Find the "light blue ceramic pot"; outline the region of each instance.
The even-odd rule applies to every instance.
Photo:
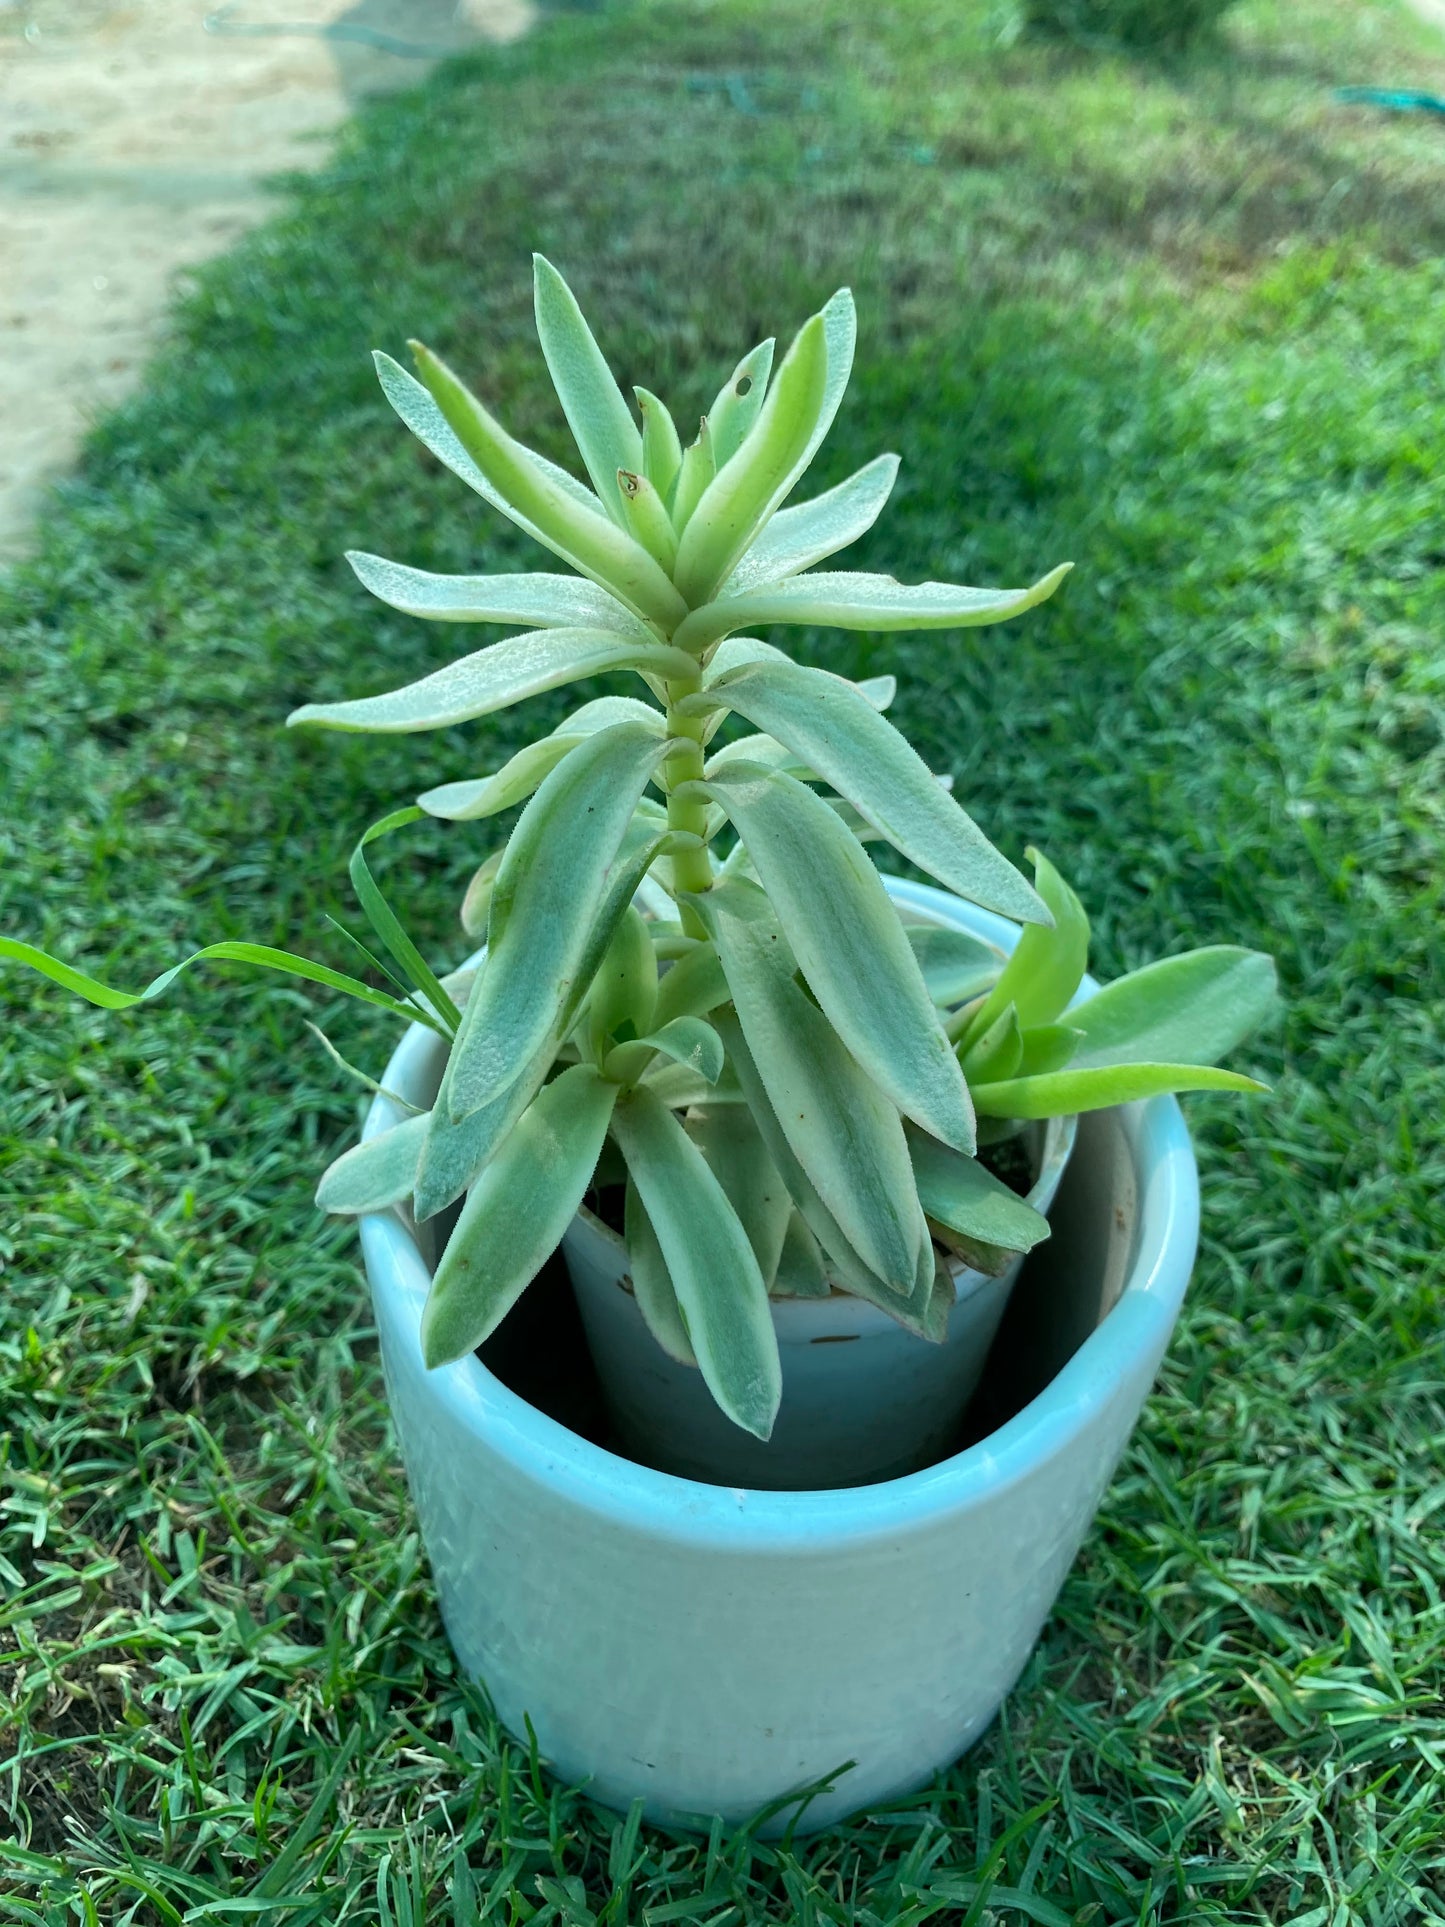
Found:
[[[398,1214],[363,1219],[361,1231],[393,1412],[447,1628],[462,1666],[485,1683],[506,1726],[520,1735],[527,1717],[559,1774],[616,1808],[642,1797],[649,1818],[679,1823],[738,1820],[836,1773],[835,1783],[805,1807],[803,1831],[913,1789],[960,1755],[988,1725],[1025,1663],[1134,1426],[1173,1328],[1193,1264],[1199,1223],[1196,1168],[1178,1104],[1167,1098],[1085,1118],[1051,1217],[1053,1236],[1024,1266],[984,1380],[1002,1423],[952,1457],[906,1477],[840,1491],[768,1492],[695,1483],[621,1459],[534,1409],[473,1356],[429,1373],[421,1360],[420,1321],[430,1270],[417,1234]],[[395,1052],[384,1082],[409,1101],[429,1102],[440,1068],[435,1034],[416,1026]],[[969,910],[972,927],[1008,946],[1018,933],[1005,921]],[[365,1135],[396,1122],[396,1107],[378,1098]]]

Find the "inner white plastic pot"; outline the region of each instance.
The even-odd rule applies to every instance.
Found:
[[[617,1445],[636,1461],[693,1480],[759,1490],[807,1490],[855,1486],[895,1478],[932,1463],[953,1449],[1023,1261],[994,1278],[951,1259],[956,1295],[945,1342],[935,1345],[906,1330],[876,1307],[840,1291],[822,1299],[777,1299],[771,1304],[783,1370],[783,1398],[770,1440],[761,1442],[725,1418],[696,1370],[668,1357],[649,1334],[632,1294],[624,1240],[584,1207],[564,1238],[563,1251]],[[937,889],[886,876],[885,885],[906,921],[954,928],[998,945],[1001,961],[1017,935],[1016,927]],[[1075,1141],[1076,1118],[1029,1125],[1026,1137],[1034,1178],[1027,1201],[1047,1216]]]

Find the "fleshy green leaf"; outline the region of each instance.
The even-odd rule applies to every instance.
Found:
[[[666,503],[674,488],[682,460],[682,447],[672,415],[660,399],[645,388],[637,387],[633,389],[643,418],[643,469],[655,489]]]
[[[427,1365],[434,1366],[465,1355],[491,1334],[560,1241],[582,1201],[599,1157],[617,1092],[589,1065],[577,1065],[565,1071],[539,1093],[474,1183],[436,1271],[422,1317],[422,1347]]]
[[[876,1305],[909,1329],[929,1338],[938,1336],[931,1310],[935,1282],[932,1246],[925,1227],[911,1284],[906,1291],[894,1290],[868,1267],[823,1201],[788,1140],[738,1020],[733,1012],[722,1012],[715,1020],[751,1111],[770,1153],[810,1231],[827,1255],[830,1274],[839,1288]],[[913,1191],[911,1165],[904,1190]]]
[[[1068,1024],[1082,1033],[1077,1067],[1137,1062],[1212,1064],[1232,1050],[1274,1011],[1278,997],[1275,964],[1266,955],[1231,946],[1211,946],[1158,961],[1111,983],[1068,1014]]]
[[[682,532],[674,575],[679,592],[693,609],[712,597],[803,471],[824,400],[827,376],[827,346],[822,315],[817,315],[804,325],[785,357],[750,434],[709,483]]]
[[[586,994],[578,979],[608,889],[609,877],[644,787],[667,747],[641,723],[624,723],[598,733],[576,747],[538,788],[514,830],[494,885],[489,926],[487,966],[471,998],[456,1042],[449,1115],[456,1123],[498,1095],[524,1070],[555,1026],[571,995]]]
[[[382,389],[398,416],[437,459],[486,500],[544,546],[552,546],[545,535],[514,508],[490,482],[462,444],[426,387],[391,357],[378,350],[373,357]],[[531,458],[555,487],[579,506],[595,512],[601,508],[595,495],[565,470],[532,451]]]
[[[619,920],[588,992],[587,1024],[593,1056],[600,1056],[608,1039],[620,1033],[636,1036],[650,1028],[655,1010],[658,982],[657,965],[646,923],[635,908],[630,905]]]
[[[897,455],[880,455],[842,484],[809,501],[779,511],[768,523],[742,558],[720,593],[729,598],[797,574],[854,542],[872,527],[892,491],[900,465]]]
[[[617,520],[623,519],[616,471],[640,469],[643,460],[642,439],[625,400],[568,285],[558,271],[541,254],[534,254],[534,307],[538,335],[556,391],[597,494]]]
[[[475,939],[485,935],[496,874],[505,853],[504,849],[491,853],[482,863],[469,881],[460,910],[460,922],[466,935]]]
[[[288,726],[308,724],[354,732],[407,733],[446,727],[509,707],[531,695],[610,670],[631,669],[667,678],[694,672],[695,663],[665,645],[626,640],[610,632],[556,629],[531,632],[501,640],[393,692],[348,701],[304,705],[288,716]]]
[[[906,1299],[912,1289],[926,1232],[913,1184],[901,1123],[894,1108],[856,1062],[826,1018],[795,981],[793,957],[761,891],[734,878],[691,900],[717,945],[753,1065],[791,1153],[852,1253],[891,1290]],[[839,1242],[814,1225],[831,1253]],[[720,1016],[714,1020],[727,1044],[729,1035]],[[786,1181],[789,1174],[775,1153],[774,1158]]]
[[[695,949],[673,963],[660,979],[654,1022],[662,1025],[681,1015],[704,1016],[729,999],[730,991],[714,946],[710,943],[700,943]]]
[[[1037,920],[1045,914],[1037,896],[1017,870],[997,851],[898,732],[854,684],[824,671],[771,659],[738,668],[711,682],[708,691],[790,749],[848,800],[903,854],[964,898],[1020,920]]]
[[[480,820],[522,803],[569,752],[597,730],[625,721],[637,721],[660,737],[665,733],[661,713],[634,698],[604,698],[585,706],[551,735],[525,747],[489,777],[445,784],[423,793],[418,799],[418,807],[432,816],[451,821]]]
[[[886,711],[895,700],[898,686],[896,677],[888,675],[859,679],[854,686],[861,692],[872,706],[881,713]]]
[[[800,1212],[796,1208],[790,1214],[771,1290],[773,1297],[823,1298],[829,1296],[832,1288],[821,1248]]]
[[[965,1055],[977,1038],[1012,1004],[1023,1030],[1051,1023],[1065,1011],[1088,966],[1089,922],[1077,896],[1043,855],[1031,848],[1036,888],[1052,919],[1051,926],[1027,925],[995,984],[964,1032],[960,1053]]]
[[[622,503],[624,525],[632,535],[665,570],[671,570],[676,557],[677,537],[662,498],[645,475],[631,470],[619,469],[616,479]]]
[[[671,518],[680,538],[703,495],[717,472],[709,423],[702,417],[696,439],[684,449],[670,504]]]
[[[865,852],[830,808],[805,785],[780,772],[739,768],[705,785],[736,826],[810,989],[864,1073],[908,1116],[961,1151],[974,1149],[973,1114],[964,1080],[899,918]]]
[[[670,628],[685,611],[680,596],[654,558],[596,507],[580,504],[573,493],[561,488],[532,452],[510,436],[440,358],[417,342],[413,347],[421,377],[454,432],[515,519],[524,519],[549,547],[584,574],[599,582],[642,618]],[[635,462],[642,460],[639,441]]]
[[[658,1240],[633,1182],[628,1178],[625,1196],[624,1228],[634,1299],[649,1331],[665,1353],[682,1365],[695,1366],[697,1361]]]
[[[937,1227],[975,1243],[1007,1249],[1010,1253],[1028,1251],[1050,1234],[1048,1221],[975,1159],[965,1157],[914,1129],[908,1130],[908,1142],[920,1199],[929,1220]]]
[[[681,1016],[645,1036],[617,1045],[609,1053],[603,1070],[608,1077],[622,1084],[628,1084],[639,1078],[651,1059],[658,1054],[692,1071],[708,1086],[716,1085],[722,1073],[724,1060],[723,1045],[716,1031],[699,1016]]]
[[[940,1006],[952,1006],[981,994],[1002,970],[1004,958],[986,941],[956,930],[939,927],[908,925],[905,931],[934,1002]]]
[[[544,573],[474,576],[436,574],[403,565],[365,552],[349,551],[346,557],[363,586],[380,600],[405,613],[440,622],[519,624],[531,629],[558,628],[604,631],[648,643],[656,640],[654,632],[615,597],[596,584],[578,577]]]
[[[1028,588],[1016,590],[982,589],[932,582],[906,586],[885,575],[844,572],[801,574],[770,586],[764,584],[698,606],[674,633],[676,645],[697,654],[721,636],[752,626],[789,623],[874,631],[944,629],[976,626],[1008,620],[1034,607],[1052,595],[1072,565],[1064,563]]]
[[[974,1087],[972,1095],[979,1115],[1019,1119],[1047,1118],[1106,1108],[1159,1095],[1200,1090],[1221,1090],[1260,1093],[1270,1087],[1248,1077],[1212,1067],[1183,1064],[1126,1063],[1095,1068],[1068,1068],[1059,1072]]]
[[[672,1113],[643,1086],[617,1104],[612,1128],[660,1247],[699,1367],[720,1408],[737,1424],[761,1439],[769,1438],[781,1396],[781,1368],[766,1288],[746,1233],[716,1177]]]
[[[766,1286],[772,1289],[790,1217],[794,1215],[793,1201],[746,1106],[696,1108],[685,1122],[688,1135],[698,1146],[745,1229]]]
[[[1019,1071],[1023,1055],[1023,1037],[1015,1007],[1009,1003],[961,1055],[961,1066],[970,1084],[1000,1081],[1013,1078]]]
[[[775,341],[769,338],[750,351],[739,363],[719,393],[708,415],[715,459],[719,468],[730,459],[751,429],[764,403],[773,361]]]
[[[1012,1076],[1025,1077],[1051,1073],[1062,1069],[1074,1058],[1083,1034],[1069,1024],[1037,1025],[1023,1033],[1021,1058]]]
[[[316,1191],[316,1203],[322,1210],[339,1215],[360,1215],[383,1210],[410,1197],[415,1187],[417,1170],[428,1121],[426,1114],[408,1118],[347,1151],[327,1168]]]

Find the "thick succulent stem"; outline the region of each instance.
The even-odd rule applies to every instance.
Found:
[[[706,831],[707,805],[699,799],[678,796],[676,792],[683,784],[702,779],[704,720],[678,713],[677,705],[700,686],[700,680],[667,684],[667,734],[682,746],[667,761],[669,783],[668,818],[670,828],[702,837]],[[712,865],[705,846],[675,854],[671,859],[674,887],[680,891],[702,892],[712,887]],[[701,936],[706,934],[692,909],[683,907],[683,925],[690,934]]]

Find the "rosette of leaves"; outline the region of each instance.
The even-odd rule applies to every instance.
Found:
[[[634,416],[563,278],[539,257],[534,288],[540,342],[591,486],[516,441],[436,354],[414,343],[417,377],[378,354],[383,391],[405,423],[449,470],[566,564],[570,573],[444,577],[367,554],[350,557],[362,584],[393,607],[435,621],[516,629],[400,690],[300,708],[291,723],[390,734],[450,728],[602,671],[630,671],[638,692],[592,700],[496,770],[433,788],[368,831],[352,856],[352,883],[390,958],[395,995],[287,953],[228,943],[196,954],[284,969],[428,1024],[448,1041],[435,1105],[343,1155],[321,1180],[319,1203],[355,1215],[408,1202],[420,1222],[461,1201],[423,1316],[423,1349],[433,1365],[464,1355],[492,1332],[560,1241],[588,1190],[608,1177],[624,1186],[628,1260],[639,1309],[660,1346],[693,1364],[733,1421],[766,1439],[782,1389],[770,1297],[846,1291],[868,1299],[924,1339],[941,1339],[954,1296],[950,1253],[994,1271],[1047,1235],[1047,1223],[977,1159],[978,1144],[1045,1118],[1173,1090],[1262,1088],[1214,1065],[1269,1009],[1274,969],[1261,955],[1222,947],[1155,964],[1078,1003],[1089,931],[1076,897],[1041,857],[1031,884],[1005,859],[886,718],[893,679],[857,682],[797,663],[755,632],[791,624],[954,630],[1018,616],[1054,592],[1065,566],[1018,590],[984,589],[817,568],[872,527],[892,488],[899,460],[882,454],[836,488],[786,507],[840,405],[854,355],[854,308],[845,290],[806,322],[777,366],[771,339],[740,360],[686,447],[659,397],[637,388]],[[372,879],[367,848],[422,815],[473,824],[522,805],[505,847],[482,863],[463,903],[463,927],[485,946],[478,966],[438,978]],[[1012,957],[956,931],[904,926],[864,845],[881,840],[960,897],[1025,925]],[[138,1001],[19,943],[0,939],[1,951],[110,1006]]]
[[[453,726],[602,670],[632,671],[640,693],[593,700],[495,771],[425,791],[420,809],[462,823],[525,804],[505,848],[481,868],[463,919],[487,947],[456,1017],[435,1107],[337,1161],[318,1193],[327,1209],[358,1212],[408,1200],[421,1220],[466,1197],[437,1270],[422,1329],[430,1363],[461,1356],[489,1335],[559,1241],[602,1166],[625,1181],[628,1255],[638,1304],[659,1345],[696,1364],[729,1417],[766,1438],[781,1389],[769,1294],[853,1291],[926,1338],[941,1338],[954,1290],[939,1244],[995,1266],[1047,1233],[1046,1223],[977,1160],[979,1118],[1014,1121],[1183,1088],[1258,1088],[1211,1065],[1260,1015],[1273,977],[1267,960],[1230,949],[1157,966],[1064,1017],[1084,971],[1088,932],[1075,898],[1043,861],[1033,886],[1005,859],[884,716],[892,682],[857,683],[798,663],[752,632],[794,623],[872,630],[969,627],[1019,615],[1053,593],[1063,567],[1020,590],[981,589],[816,568],[873,525],[899,467],[885,454],[824,495],[784,508],[834,418],[849,375],[856,324],[846,290],[806,322],[777,366],[771,339],[742,357],[686,448],[663,401],[639,388],[634,416],[563,278],[539,257],[534,281],[538,335],[591,487],[517,442],[436,354],[413,343],[417,377],[378,355],[382,387],[403,421],[449,469],[571,567],[574,573],[446,578],[367,554],[350,557],[361,582],[393,607],[433,620],[520,628],[401,690],[301,708],[291,722],[345,730],[408,732]],[[904,927],[863,845],[880,838],[957,895],[1027,926],[1012,960],[959,934]]]

